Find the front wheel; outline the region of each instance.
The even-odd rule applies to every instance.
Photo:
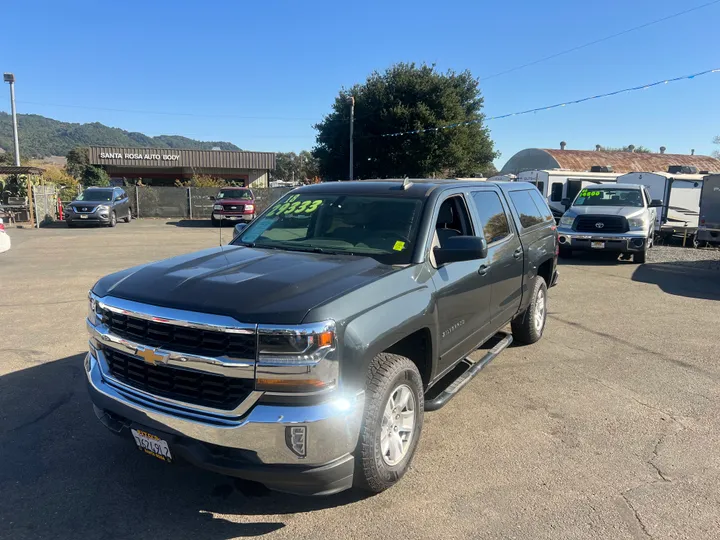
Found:
[[[562,258],[568,258],[572,257],[573,252],[571,251],[573,250],[568,247],[566,247],[560,246],[559,251],[559,257]]]
[[[424,396],[422,380],[416,365],[406,357],[382,352],[374,358],[368,372],[364,416],[356,456],[355,485],[364,490],[376,493],[386,490],[400,480],[408,469],[415,452],[422,430],[424,410]]]
[[[547,286],[544,279],[540,276],[537,276],[532,291],[532,295],[530,303],[526,310],[511,321],[511,326],[513,338],[521,344],[532,344],[538,341],[542,337],[547,317]]]
[[[220,225],[220,221],[215,219],[215,218],[211,216],[211,224],[213,227],[217,227]]]
[[[117,218],[115,210],[114,212],[113,210],[110,216],[109,227],[115,227],[117,224]]]

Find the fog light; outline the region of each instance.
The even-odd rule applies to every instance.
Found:
[[[306,440],[307,428],[304,426],[287,426],[285,433],[285,438],[286,444],[291,451],[299,457],[303,458],[306,457],[307,448],[306,447]]]
[[[641,248],[644,244],[644,239],[640,238],[636,238],[638,239],[634,239],[633,242],[634,246]]]
[[[561,244],[565,244],[567,242],[567,238],[564,236],[559,236],[558,241]]]

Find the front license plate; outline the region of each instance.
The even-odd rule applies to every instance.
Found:
[[[605,247],[605,242],[591,242],[591,248],[602,249]]]
[[[82,219],[86,219],[89,217],[86,215],[80,215],[79,217]]]
[[[167,442],[154,435],[141,430],[131,429],[132,434],[138,448],[142,451],[152,456],[167,462],[172,463],[172,456]]]

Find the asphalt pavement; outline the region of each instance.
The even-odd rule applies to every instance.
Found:
[[[112,435],[94,417],[85,387],[82,361],[86,347],[85,319],[88,290],[100,276],[131,266],[216,245],[220,231],[192,222],[140,220],[111,229],[75,229],[9,230],[13,248],[0,256],[0,539],[227,539],[248,537],[330,539],[427,538],[707,539],[720,537],[720,353],[716,334],[720,317],[720,280],[712,273],[668,262],[642,265],[599,258],[576,257],[561,267],[561,283],[550,292],[549,320],[543,340],[534,346],[508,348],[440,411],[427,414],[422,439],[411,470],[397,486],[372,498],[349,492],[326,498],[303,498],[269,492],[264,488],[178,464],[167,465],[138,452],[130,440]],[[232,229],[224,228],[224,241],[231,239]]]

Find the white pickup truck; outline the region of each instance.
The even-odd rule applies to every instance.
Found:
[[[652,247],[654,228],[658,207],[662,207],[662,201],[651,199],[648,191],[644,186],[629,184],[595,184],[584,187],[572,203],[567,198],[562,201],[567,209],[560,221],[558,231],[561,257],[570,257],[574,251],[611,251],[621,253],[628,257],[632,255],[634,263],[644,263],[648,249]]]

